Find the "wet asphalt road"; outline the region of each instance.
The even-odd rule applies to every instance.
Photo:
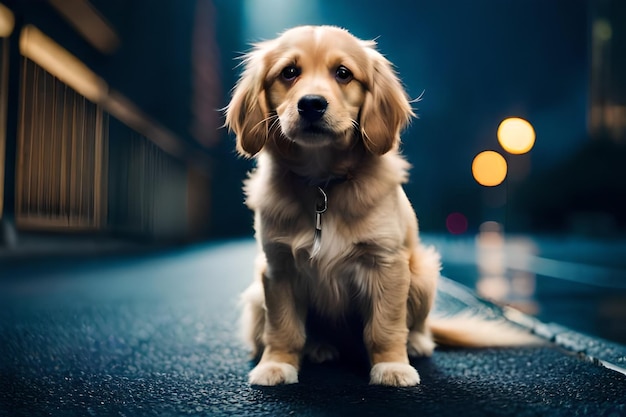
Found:
[[[466,349],[438,349],[432,358],[414,361],[422,379],[422,385],[412,388],[388,388],[368,386],[366,366],[348,361],[322,365],[305,364],[298,385],[269,388],[249,387],[245,378],[252,365],[237,333],[237,295],[251,279],[254,244],[247,240],[146,254],[5,263],[0,271],[0,337],[0,416],[87,416],[282,415],[326,416],[361,415],[483,416],[488,415],[532,416],[586,415],[607,416],[626,415],[626,377],[556,347],[470,350]],[[443,280],[437,307],[447,312],[476,307],[497,315],[489,306],[468,298],[454,283]],[[611,361],[626,368],[626,352],[612,345]]]

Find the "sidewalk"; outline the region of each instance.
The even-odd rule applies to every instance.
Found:
[[[85,234],[59,234],[31,233],[21,232],[18,236],[14,236],[9,239],[9,245],[0,238],[0,265],[7,262],[18,263],[28,259],[71,257],[79,258],[83,256],[97,256],[113,254],[129,253],[154,249],[154,245],[149,245],[113,237]]]
[[[571,415],[626,416],[626,376],[619,372],[626,367],[626,347],[581,335],[555,325],[547,325],[478,299],[470,291],[448,279],[441,280],[436,308],[450,313],[469,309],[488,316],[502,315],[528,325],[557,342],[553,347],[501,349],[437,349],[432,358],[413,361],[422,378],[422,385],[411,388],[391,388],[368,386],[367,369],[349,361],[322,365],[304,364],[299,384],[269,388],[249,387],[246,376],[252,365],[235,329],[238,318],[237,297],[251,279],[255,244],[247,240],[126,256],[59,261],[12,262],[1,270],[0,292],[0,416],[180,416],[184,415],[309,416],[433,416],[567,416]],[[594,357],[614,366],[616,370],[608,369]]]

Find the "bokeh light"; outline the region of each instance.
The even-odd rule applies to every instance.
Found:
[[[457,235],[465,233],[468,228],[468,221],[465,215],[457,212],[453,212],[448,215],[446,219],[446,227],[449,233]]]
[[[596,19],[593,23],[592,32],[594,40],[597,40],[602,42],[606,42],[610,40],[613,36],[613,32],[611,24],[607,19]]]
[[[503,156],[494,151],[483,151],[474,158],[472,165],[472,172],[475,180],[480,184],[484,186],[497,186],[503,182],[507,173],[507,163]]]
[[[536,136],[534,128],[528,121],[521,118],[507,118],[501,122],[498,128],[497,133],[498,140],[503,149],[512,154],[523,154],[531,150],[534,145]]]

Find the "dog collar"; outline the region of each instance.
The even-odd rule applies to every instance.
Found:
[[[328,210],[328,198],[327,191],[333,187],[346,181],[351,177],[349,175],[334,177],[336,176],[331,176],[325,179],[317,179],[301,176],[292,172],[293,175],[297,182],[308,187],[315,188],[317,193],[314,210],[315,218],[315,223],[313,245],[310,255],[310,259],[316,258],[321,248],[322,226],[322,215]]]
[[[313,246],[311,254],[311,258],[315,257],[319,252],[321,248],[322,219],[322,216],[328,208],[328,198],[326,193],[323,188],[318,186],[317,188],[318,194],[315,205],[315,224],[314,239]]]

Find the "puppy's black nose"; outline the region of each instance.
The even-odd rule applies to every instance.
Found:
[[[314,122],[321,119],[327,107],[328,103],[326,99],[322,96],[318,95],[304,95],[298,102],[297,106],[299,115],[310,122]]]

